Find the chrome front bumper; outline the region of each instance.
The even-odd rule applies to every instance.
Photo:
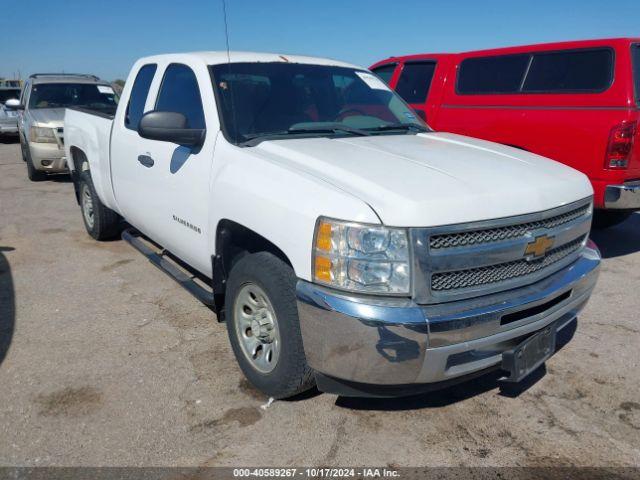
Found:
[[[596,282],[600,261],[599,250],[590,241],[576,262],[547,278],[529,286],[483,297],[437,305],[419,305],[408,299],[389,299],[373,300],[369,297],[350,296],[301,280],[297,284],[298,309],[305,353],[310,366],[319,373],[336,379],[363,384],[386,386],[443,382],[484,370],[501,363],[503,352],[514,347],[531,334],[557,320],[558,330],[573,320],[589,299]]]
[[[636,210],[640,209],[640,180],[619,185],[608,185],[605,190],[604,207],[607,209],[621,209]]]
[[[68,168],[64,149],[60,147],[57,143],[38,143],[30,142],[29,145],[30,153],[33,164],[36,170],[53,173],[63,173],[68,171]]]
[[[0,134],[18,134],[18,128],[17,124],[8,124],[0,123]]]

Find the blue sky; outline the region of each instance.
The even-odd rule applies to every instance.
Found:
[[[231,49],[325,56],[367,66],[380,59],[393,55],[426,52],[456,51],[563,40],[624,36],[640,36],[640,0],[619,0],[615,2],[588,0],[527,1],[523,0],[471,1],[386,0],[322,0],[227,0]],[[221,0],[22,0],[4,2],[0,46],[0,76],[11,77],[19,71],[24,77],[31,73],[61,71],[97,74],[106,79],[124,78],[133,62],[141,56],[159,53],[201,50],[223,50],[225,45]]]

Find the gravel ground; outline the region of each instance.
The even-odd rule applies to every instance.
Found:
[[[71,183],[64,177],[40,183],[30,183],[16,143],[0,143],[0,465],[121,466],[256,466],[260,465],[493,466],[640,466],[639,344],[640,340],[640,215],[635,215],[623,225],[593,235],[605,257],[598,287],[581,317],[573,340],[547,363],[546,372],[517,396],[503,394],[492,376],[434,394],[395,400],[356,400],[315,393],[295,401],[279,401],[262,410],[266,399],[247,384],[234,360],[223,324],[217,324],[212,314],[121,240],[98,244],[85,233]]]

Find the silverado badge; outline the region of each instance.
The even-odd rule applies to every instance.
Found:
[[[553,246],[554,242],[554,238],[546,235],[542,235],[537,237],[531,242],[527,244],[525,251],[525,256],[528,259],[537,259],[543,257],[549,249]]]

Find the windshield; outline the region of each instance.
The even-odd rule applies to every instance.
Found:
[[[293,138],[301,136],[325,136],[403,134],[427,131],[427,127],[404,102],[377,77],[369,72],[342,67],[275,62],[271,63],[235,63],[210,66],[224,129],[230,141],[239,144],[267,138]]]
[[[79,106],[101,110],[113,110],[117,104],[117,96],[111,87],[107,85],[63,83],[46,83],[44,84],[37,84],[32,87],[29,99],[29,108],[33,109],[48,108],[58,108],[75,106]]]
[[[20,95],[20,89],[0,89],[0,104],[4,104],[7,100],[12,99],[18,99]]]

